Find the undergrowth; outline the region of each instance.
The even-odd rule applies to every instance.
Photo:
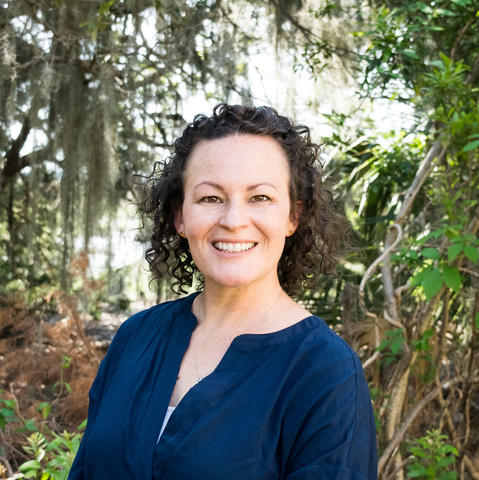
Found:
[[[99,363],[105,352],[86,336],[74,297],[57,291],[48,301],[32,306],[27,305],[20,295],[0,298],[0,358],[2,365],[0,372],[0,478],[32,478],[44,480],[58,480],[66,478],[80,441],[88,408],[88,398],[86,394],[97,371]],[[47,320],[53,310],[61,314],[52,321]]]

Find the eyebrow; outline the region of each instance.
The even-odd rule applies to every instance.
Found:
[[[194,189],[198,188],[199,187],[205,185],[211,186],[221,191],[224,191],[224,188],[220,185],[216,183],[208,181],[203,181],[196,185],[195,185]],[[248,186],[247,189],[249,191],[253,190],[259,187],[264,185],[269,186],[275,189],[275,191],[279,189],[274,185],[268,182],[262,182],[260,183]]]

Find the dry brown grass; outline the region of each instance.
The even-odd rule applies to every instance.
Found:
[[[23,419],[34,419],[55,431],[64,430],[75,431],[80,423],[87,417],[88,401],[87,393],[96,374],[99,363],[105,352],[95,346],[85,334],[81,318],[76,307],[75,298],[59,292],[55,295],[58,311],[66,316],[53,323],[46,322],[42,308],[30,308],[18,297],[0,298],[0,387],[3,391],[2,396],[15,400],[18,405],[16,416]],[[17,432],[7,424],[6,432],[0,432],[4,454],[12,465],[17,465],[25,460],[22,456],[22,447],[25,443],[26,433]],[[43,420],[41,414],[36,408],[41,402],[48,402],[51,406],[51,413],[47,420]],[[65,356],[70,359],[70,366],[62,369]]]

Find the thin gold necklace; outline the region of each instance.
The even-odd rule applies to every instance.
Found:
[[[198,359],[195,354],[195,362],[194,362],[196,374],[196,378],[197,378],[194,384],[195,385],[205,378],[207,374],[202,375],[198,366]],[[280,297],[284,290],[280,290],[280,291],[274,302],[267,308],[264,314],[261,319],[261,324],[265,319],[267,315],[268,315],[279,300]],[[198,320],[202,318],[203,312],[202,311],[200,316],[200,314],[196,315]],[[199,304],[198,307],[198,311],[200,307],[200,305]]]

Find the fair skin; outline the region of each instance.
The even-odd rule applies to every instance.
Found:
[[[295,302],[282,290],[277,273],[277,266],[284,247],[285,238],[294,233],[298,222],[292,217],[289,193],[289,169],[286,157],[280,145],[271,137],[243,134],[201,142],[194,148],[189,158],[185,175],[183,207],[176,217],[175,228],[186,236],[193,259],[204,277],[204,291],[195,299],[192,309],[198,320],[187,351],[181,364],[179,377],[169,403],[175,407],[187,391],[199,380],[213,371],[236,336],[246,333],[269,333],[283,329],[309,316],[309,312]]]

